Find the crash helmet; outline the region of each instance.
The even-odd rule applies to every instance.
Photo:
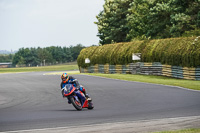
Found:
[[[69,79],[69,75],[68,77],[67,73],[64,73],[61,75],[62,83],[67,83]]]

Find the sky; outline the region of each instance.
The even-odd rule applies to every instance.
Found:
[[[17,50],[22,47],[26,48],[35,47],[35,48],[39,47],[43,48],[45,47],[54,46],[69,47],[70,45],[74,46],[78,44],[81,44],[85,46],[98,45],[99,39],[97,36],[98,30],[97,25],[93,23],[97,21],[96,17],[103,9],[104,0],[0,0],[0,50],[4,50],[13,51]]]

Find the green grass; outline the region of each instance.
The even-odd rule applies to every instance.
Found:
[[[45,73],[45,75],[62,75],[64,73],[62,72],[52,72],[48,73]],[[72,71],[68,70],[67,72],[69,75],[80,74],[79,70],[75,71]]]
[[[200,90],[200,81],[190,80],[178,79],[172,78],[161,76],[156,76],[144,75],[140,75],[124,74],[108,74],[92,73],[87,73],[88,75],[99,76],[108,78],[124,80],[131,81],[145,82],[150,83],[160,84],[167,85],[178,86],[190,89],[196,90]]]
[[[28,67],[12,68],[0,68],[0,73],[10,73],[25,72],[30,72],[45,71],[59,71],[74,70],[78,70],[78,68],[77,64],[72,63],[72,64],[70,63],[66,63],[68,64],[56,65],[50,66],[34,67]]]
[[[182,130],[170,131],[156,132],[157,133],[200,133],[200,129],[186,129]]]

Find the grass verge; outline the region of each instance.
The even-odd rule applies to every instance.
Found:
[[[186,129],[182,130],[170,131],[156,132],[157,133],[200,133],[200,129]]]
[[[87,75],[97,76],[109,78],[116,79],[131,81],[136,81],[141,82],[152,83],[166,85],[179,86],[185,88],[196,90],[200,90],[200,81],[190,80],[178,79],[172,78],[161,76],[156,76],[144,75],[140,75],[124,74],[108,74],[92,73],[87,73]]]
[[[25,72],[29,72],[44,71],[59,71],[74,70],[78,70],[78,68],[77,64],[64,64],[60,65],[47,66],[37,67],[28,67],[12,68],[0,68],[0,73],[10,73]]]
[[[51,72],[49,73],[45,73],[45,75],[62,75],[64,73],[62,72]],[[78,71],[72,71],[68,70],[67,73],[69,75],[79,74],[81,73],[77,70]]]

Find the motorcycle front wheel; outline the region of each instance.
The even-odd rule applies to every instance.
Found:
[[[82,111],[82,106],[80,100],[75,98],[73,96],[69,98],[72,103],[72,104],[76,109],[80,111],[81,109]]]

